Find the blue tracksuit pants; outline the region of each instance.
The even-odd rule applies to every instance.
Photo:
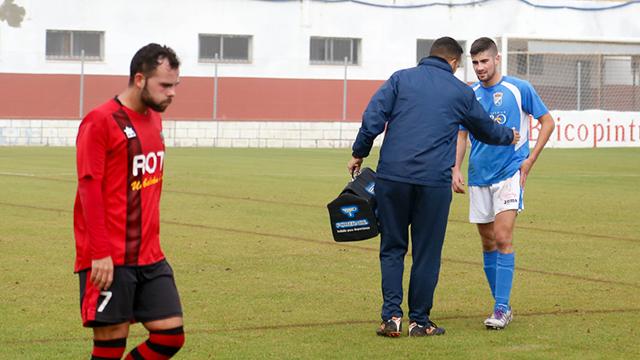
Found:
[[[403,296],[402,279],[403,281],[404,259],[407,252],[410,226],[413,263],[411,269],[408,298],[409,310],[409,319],[423,325],[428,321],[433,302],[434,291],[438,280],[441,261],[441,254],[452,196],[451,186],[432,187],[386,180],[377,178],[375,188],[378,214],[381,230],[380,261],[381,265],[383,302],[381,320],[387,320],[394,316],[400,317],[404,315],[401,307]]]

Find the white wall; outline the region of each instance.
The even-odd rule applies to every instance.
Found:
[[[179,121],[163,121],[163,130],[166,145],[180,147],[232,147],[285,148],[326,148],[351,147],[361,124],[350,122],[245,122]],[[18,120],[0,119],[0,146],[74,146],[80,120]],[[375,144],[380,145],[383,139],[383,135],[376,139]]]
[[[360,127],[360,123],[338,122],[227,122],[199,121],[163,121],[166,146],[182,147],[243,147],[274,148],[347,148],[351,146]],[[556,122],[556,127],[546,147],[557,148],[630,147],[640,147],[640,114],[636,113],[595,110],[587,111],[550,111]],[[48,120],[0,120],[0,146],[22,145],[47,146],[74,146],[79,121]],[[540,131],[539,122],[532,120],[529,133],[530,147],[534,146]],[[382,134],[375,140],[375,145],[381,145],[383,138]]]
[[[249,64],[223,64],[219,76],[334,79],[343,77],[343,68],[339,66],[309,64],[309,36],[353,37],[362,39],[362,63],[349,69],[350,79],[386,79],[394,70],[415,65],[416,38],[435,38],[446,35],[469,42],[480,36],[521,35],[527,37],[579,39],[629,39],[633,41],[640,38],[640,4],[615,10],[601,11],[549,10],[534,8],[516,0],[493,0],[479,5],[458,7],[436,6],[413,9],[388,9],[365,6],[350,2],[326,3],[312,1],[270,2],[247,0],[111,0],[15,0],[16,4],[26,9],[26,17],[20,28],[9,27],[5,22],[0,22],[0,71],[14,73],[79,73],[78,61],[45,60],[46,29],[105,31],[105,62],[87,63],[85,73],[127,75],[130,58],[137,49],[149,42],[164,43],[174,48],[182,59],[181,74],[188,76],[212,76],[213,65],[198,63],[198,33],[246,34],[253,35],[253,62]],[[428,1],[378,0],[379,4],[414,4]],[[610,1],[573,1],[577,3],[611,5]]]

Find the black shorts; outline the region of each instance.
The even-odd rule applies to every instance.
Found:
[[[102,292],[90,283],[91,269],[79,272],[80,288],[80,301],[83,326],[88,327],[95,327],[111,325],[126,322],[146,322],[178,316],[182,316],[182,309],[172,270],[166,259],[150,265],[134,267],[124,266],[118,266],[114,268],[114,280],[108,290]]]

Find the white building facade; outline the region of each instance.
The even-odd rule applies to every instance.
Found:
[[[474,39],[486,35],[497,40],[505,58],[503,72],[531,80],[555,116],[565,121],[584,121],[590,129],[593,121],[610,125],[617,113],[627,131],[623,141],[600,142],[601,146],[638,146],[640,141],[630,141],[640,121],[633,116],[640,108],[640,60],[640,3],[620,1],[537,1],[505,0],[463,1],[391,0],[349,1],[336,2],[315,0],[273,1],[243,0],[142,0],[136,1],[14,0],[14,22],[0,22],[0,80],[6,85],[0,88],[0,145],[74,145],[78,119],[92,107],[103,102],[126,86],[130,59],[137,49],[151,41],[171,46],[181,58],[181,83],[176,100],[165,115],[168,145],[180,146],[329,147],[349,146],[359,126],[361,112],[377,87],[398,69],[414,66],[419,58],[427,54],[431,41],[445,35],[459,40],[467,51]],[[469,62],[455,76],[470,83],[476,80]],[[557,146],[596,146],[592,138],[582,144],[559,140]]]

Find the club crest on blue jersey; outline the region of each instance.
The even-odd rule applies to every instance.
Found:
[[[346,215],[350,218],[354,218],[357,212],[359,212],[359,210],[358,206],[354,206],[344,206],[340,208],[341,212]]]
[[[493,94],[493,101],[496,106],[501,106],[503,102],[503,92],[497,92]]]

